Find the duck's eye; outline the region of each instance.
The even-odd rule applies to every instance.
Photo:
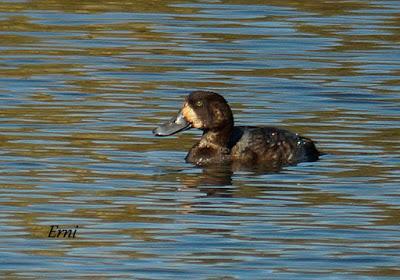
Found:
[[[203,106],[203,102],[199,100],[199,101],[196,102],[196,106],[199,107]]]

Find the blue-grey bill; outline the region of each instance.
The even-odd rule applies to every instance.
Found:
[[[191,128],[191,124],[185,120],[184,116],[183,116],[181,110],[176,117],[174,117],[169,121],[159,126],[153,130],[153,134],[156,136],[169,136],[179,132],[187,130]]]

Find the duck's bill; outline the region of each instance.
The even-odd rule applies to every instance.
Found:
[[[185,119],[181,111],[180,111],[177,116],[173,118],[169,121],[168,122],[161,125],[153,130],[153,134],[156,136],[169,136],[179,132],[187,130],[191,128],[191,124],[185,120]]]

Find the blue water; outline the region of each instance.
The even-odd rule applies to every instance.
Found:
[[[71,278],[134,279],[394,279],[400,278],[400,175],[400,144],[399,82],[400,56],[398,20],[400,5],[397,1],[335,1],[271,2],[265,5],[257,1],[149,1],[95,2],[84,0],[77,3],[54,1],[0,1],[0,275],[5,279],[67,279]],[[236,124],[271,125],[289,129],[312,138],[326,154],[317,162],[288,167],[276,173],[236,172],[197,168],[183,161],[187,152],[200,136],[200,131],[193,130],[167,138],[155,138],[151,132],[154,127],[176,114],[187,94],[196,89],[212,90],[223,94],[233,109]],[[48,238],[51,224],[67,229],[78,227],[75,238]]]

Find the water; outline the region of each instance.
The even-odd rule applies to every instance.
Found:
[[[96,276],[102,279],[372,279],[398,279],[400,275],[400,187],[400,125],[399,102],[400,36],[398,23],[400,8],[399,1],[269,1],[266,5],[259,1],[74,1],[0,1],[0,222],[0,274],[5,279],[91,279]],[[201,135],[199,131],[191,131],[168,138],[154,138],[150,130],[177,112],[185,95],[196,89],[213,90],[224,95],[233,108],[237,124],[272,125],[289,129],[313,138],[326,154],[320,161],[285,168],[279,173],[226,172],[196,168],[184,162],[185,154]],[[75,238],[48,238],[51,224],[72,230],[78,226]]]

